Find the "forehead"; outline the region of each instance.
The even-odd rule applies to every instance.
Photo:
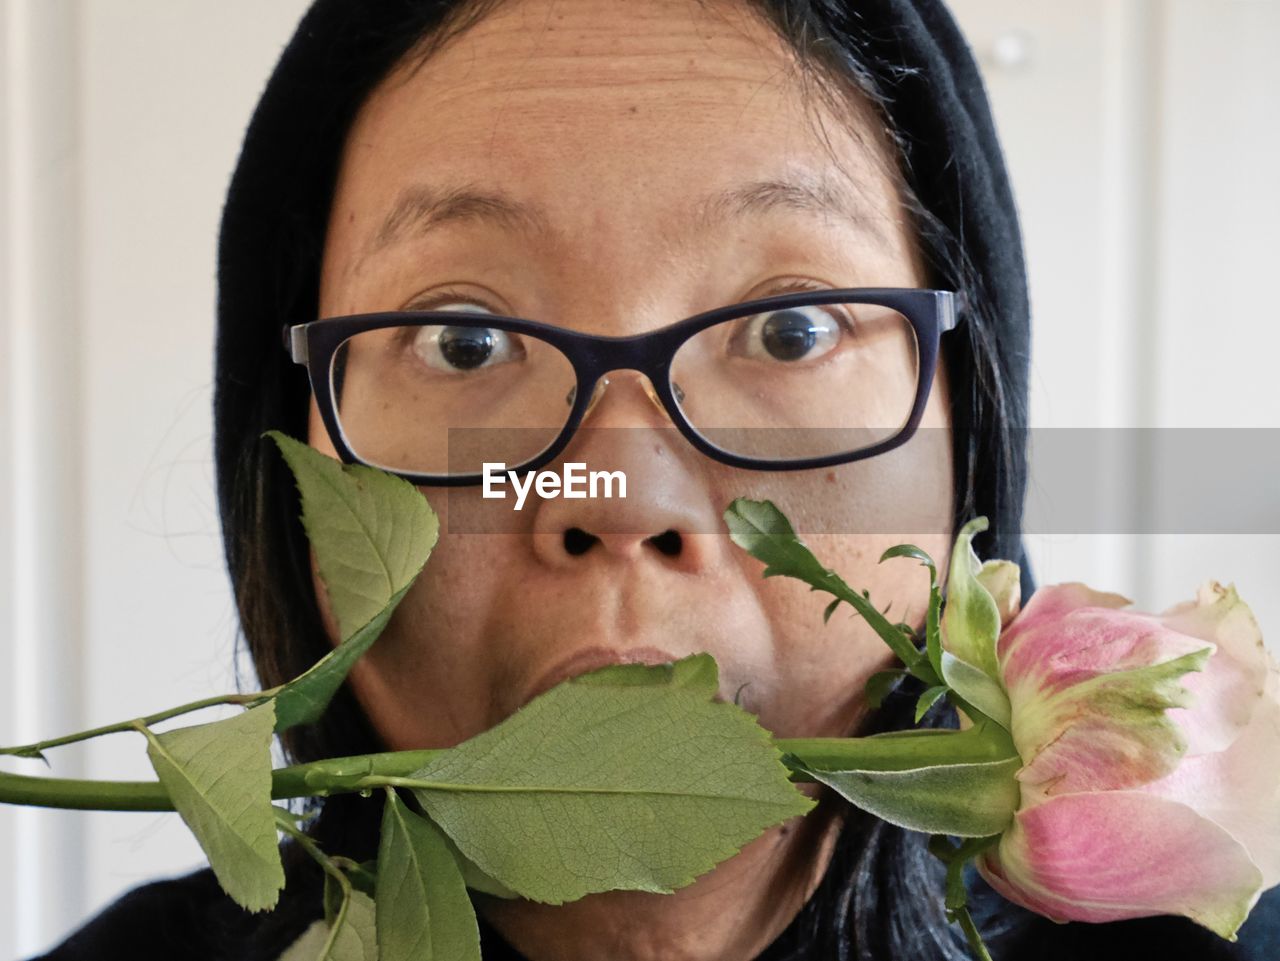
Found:
[[[841,97],[839,113],[824,105],[790,47],[744,4],[670,0],[508,0],[425,59],[408,59],[371,94],[353,125],[344,152],[327,248],[352,272],[366,260],[448,222],[480,224],[537,241],[541,251],[569,258],[580,252],[586,237],[592,250],[625,250],[639,259],[686,254],[709,234],[725,236],[734,217],[790,211],[826,221],[849,241],[905,258],[908,244],[886,146],[867,106]]]

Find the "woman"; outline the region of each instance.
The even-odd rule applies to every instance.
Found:
[[[928,590],[915,567],[873,562],[903,532],[942,561],[957,520],[984,513],[993,524],[978,546],[983,555],[1019,558],[1029,321],[1016,213],[976,68],[948,13],[934,0],[844,3],[791,0],[491,0],[456,2],[318,0],[283,56],[250,127],[223,218],[215,438],[226,546],[245,632],[264,686],[300,673],[337,637],[300,529],[290,480],[260,434],[271,426],[412,475],[465,473],[505,452],[536,453],[574,411],[585,427],[629,428],[567,435],[563,458],[625,470],[625,501],[539,499],[523,513],[483,502],[477,486],[424,485],[445,531],[428,567],[323,721],[289,735],[295,759],[455,744],[495,724],[560,679],[613,661],[659,661],[706,649],[720,662],[723,687],[777,736],[836,735],[906,727],[913,698],[905,690],[868,713],[859,691],[887,657],[861,621],[836,619],[818,631],[812,595],[793,584],[760,579],[759,566],[729,544],[718,515],[733,496],[770,497],[792,516],[825,561],[918,624]],[[939,906],[940,873],[919,838],[849,811],[827,793],[811,815],[773,830],[692,885],[669,896],[614,891],[558,907],[475,895],[487,958],[964,958]],[[579,335],[636,336],[710,310],[806,290],[920,288],[958,292],[965,317],[944,339],[916,432],[877,456],[782,472],[728,463],[668,427],[680,417],[738,455],[781,463],[869,451],[847,433],[889,390],[855,391],[886,365],[871,365],[787,406],[761,378],[755,386],[788,415],[734,439],[702,404],[727,395],[729,362],[676,353],[670,393],[631,370],[611,370],[592,396],[543,390],[563,405],[535,406],[504,376],[548,348],[490,318],[530,318]],[[319,913],[318,874],[291,851],[289,888],[275,913],[251,918],[221,896],[208,872],[137,890],[48,957],[276,958]],[[980,920],[998,957],[1075,957],[1084,951],[1198,958],[1249,956],[1181,920],[1055,928],[1001,901],[975,880]],[[477,320],[398,328],[435,379],[404,381],[373,365],[391,340],[354,341],[340,363],[341,398],[318,398],[279,345],[281,325],[325,317],[420,310],[456,310]],[[758,371],[846,355],[854,329],[801,306],[737,317],[724,342]],[[326,850],[364,859],[373,853],[379,800],[344,797],[327,801],[315,831]],[[471,467],[448,460],[445,427],[514,428],[502,443],[484,434]],[[898,334],[918,336],[924,354],[929,322],[901,316]],[[778,436],[813,438],[810,447],[768,449]]]

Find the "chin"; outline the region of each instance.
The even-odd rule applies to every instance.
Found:
[[[670,894],[629,891],[603,892],[561,905],[549,905],[522,899],[507,900],[483,894],[474,895],[477,913],[529,961],[739,961],[757,956],[789,925],[819,885],[829,863],[844,806],[838,797],[817,784],[802,784],[801,790],[822,800],[809,814],[773,827],[695,882]]]

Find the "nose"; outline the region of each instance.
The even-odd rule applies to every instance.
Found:
[[[560,461],[585,464],[587,470],[621,471],[626,480],[626,497],[539,500],[532,524],[535,554],[545,565],[566,570],[593,563],[654,564],[673,571],[696,572],[712,565],[719,533],[719,512],[708,489],[703,459],[674,428],[647,378],[633,371],[612,372],[605,388],[597,384],[587,416]]]

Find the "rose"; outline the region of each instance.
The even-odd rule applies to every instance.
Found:
[[[913,558],[929,569],[930,593],[923,633],[906,623],[892,624],[865,591],[854,590],[813,555],[772,503],[738,500],[725,515],[735,542],[765,563],[765,576],[788,575],[832,596],[824,621],[846,603],[881,637],[902,663],[867,680],[866,701],[876,706],[908,676],[918,682],[917,722],[944,696],[959,710],[960,729],[911,729],[855,738],[791,739],[784,760],[798,776],[823,783],[863,810],[902,828],[930,834],[929,850],[947,865],[944,903],[948,918],[960,924],[977,959],[990,959],[968,909],[963,869],[970,862],[1007,898],[1054,919],[1096,922],[1181,913],[1231,940],[1264,890],[1280,882],[1280,671],[1263,648],[1260,627],[1233,587],[1207,581],[1194,600],[1157,615],[1127,610],[1129,600],[1075,583],[1043,588],[1020,610],[1020,570],[1010,560],[979,561],[971,541],[988,523],[976,517],[960,530],[950,559],[945,606],[934,560],[911,543],[890,547],[880,559]]]
[[[1007,696],[1005,720],[1023,765],[1016,775],[1022,794],[1009,827],[975,862],[982,876],[1007,899],[1054,919],[1099,922],[1162,914],[1182,914],[1231,939],[1262,891],[1280,882],[1280,672],[1265,650],[1258,624],[1233,587],[1209,581],[1195,598],[1158,615],[1130,611],[1128,599],[1073,583],[1041,588],[1019,613],[1018,568],[1005,560],[977,565],[968,533],[958,540],[942,634],[949,682],[1002,715],[998,694]],[[994,617],[1001,626],[994,650],[982,643]]]

